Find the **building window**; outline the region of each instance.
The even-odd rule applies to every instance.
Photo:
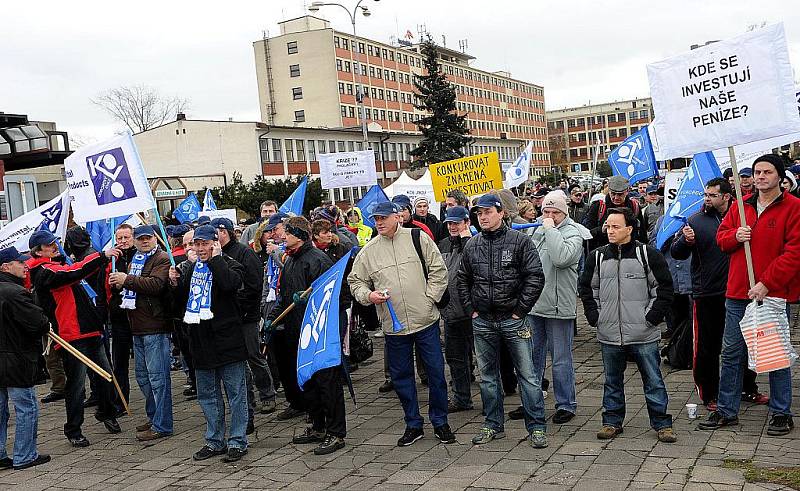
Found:
[[[272,139],[273,162],[283,162],[282,151],[282,145],[280,139]]]
[[[290,77],[299,77],[300,75],[300,67],[299,63],[294,65],[290,65],[289,68],[290,73]]]
[[[365,46],[363,42],[359,42],[358,45],[358,51],[360,54],[364,54],[365,52]]]
[[[292,41],[287,43],[287,48],[288,54],[297,54],[298,52],[298,45],[297,41]]]
[[[343,71],[343,63],[341,59],[336,59],[335,63],[337,72],[338,71]]]
[[[318,140],[317,142],[317,146],[319,153],[323,153],[322,154],[326,153],[326,145],[324,140]]]
[[[640,119],[647,119],[648,117],[648,110],[644,110],[640,111]]]
[[[382,50],[382,54],[384,59],[388,59],[388,54],[387,49],[383,48]]]
[[[617,116],[619,122],[623,122],[626,121],[626,117],[625,113],[619,113]]]
[[[619,136],[622,137],[627,137],[627,129],[625,128],[620,128],[618,132]]]
[[[347,108],[345,105],[341,105],[340,108],[340,112],[342,118],[347,117]]]
[[[310,161],[316,161],[317,159],[316,154],[315,141],[313,140],[309,140],[308,143],[308,156]]]
[[[297,160],[302,162],[306,160],[305,155],[305,142],[302,140],[295,140],[295,147],[297,156]]]
[[[348,50],[349,50],[349,43],[348,39],[344,38],[342,38],[342,45],[343,49]]]
[[[344,70],[346,73],[350,73],[351,71],[351,63],[348,61],[344,61]]]
[[[329,153],[336,153],[336,142],[332,140],[330,140],[329,142],[328,140],[328,145]]]
[[[345,142],[343,141],[339,141],[337,142],[338,152],[345,152]]]
[[[293,100],[298,100],[303,98],[302,89],[302,87],[294,87],[293,89],[292,87],[292,92]]]
[[[305,121],[305,117],[304,110],[296,110],[298,111],[294,111],[294,121],[297,122],[303,122]]]
[[[355,142],[351,141],[348,141],[347,143],[349,152],[354,152],[355,150]]]
[[[340,48],[341,46],[340,39],[338,36],[334,36],[334,44],[336,48]]]
[[[348,106],[348,117],[353,118],[355,117],[355,113],[354,108],[353,106]]]
[[[353,95],[353,84],[346,84],[346,93],[349,95]]]
[[[345,93],[345,85],[343,82],[339,82],[338,85],[340,95]]]
[[[285,145],[285,149],[287,162],[292,162],[294,161],[294,157],[293,140],[285,139],[287,140],[284,140]]]
[[[268,144],[269,140],[261,138],[263,139],[259,139],[260,150],[260,154],[262,162],[270,162],[269,148]]]
[[[616,121],[616,115],[614,114],[609,114],[607,119],[609,123],[615,123]]]

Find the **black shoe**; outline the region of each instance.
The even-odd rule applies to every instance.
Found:
[[[523,406],[519,406],[518,408],[509,412],[508,415],[509,419],[514,420],[519,420],[524,419],[524,410]]]
[[[103,422],[104,425],[109,432],[109,433],[116,434],[121,433],[121,429],[119,424],[114,417],[108,418],[98,414],[95,414],[95,418],[99,421]]]
[[[13,467],[13,461],[11,458],[5,457],[7,458],[0,459],[0,470],[7,469],[9,469]]]
[[[314,455],[326,455],[334,452],[345,447],[345,442],[343,438],[332,436],[334,435],[327,435],[321,444],[314,449]]]
[[[305,411],[293,408],[290,406],[282,411],[277,415],[276,419],[282,421],[292,419],[304,415]]]
[[[779,415],[777,414],[772,416],[767,429],[767,435],[772,436],[780,436],[788,434],[792,430],[794,426],[792,417],[788,415]]]
[[[229,448],[226,456],[222,460],[223,462],[230,463],[236,462],[242,459],[243,456],[247,454],[247,449],[241,449],[234,447]]]
[[[448,424],[444,424],[434,428],[434,433],[435,437],[445,444],[456,443],[456,439],[450,428]]]
[[[558,424],[563,424],[568,422],[574,418],[575,414],[571,412],[564,409],[557,410],[552,419],[553,423]]]
[[[197,395],[197,391],[195,387],[191,386],[183,390],[183,395],[188,397],[191,396],[195,396]]]
[[[35,466],[47,463],[51,461],[50,455],[40,454],[37,458],[30,462],[17,466],[13,466],[13,470],[21,470],[29,468]]]
[[[250,434],[254,433],[255,429],[254,425],[254,421],[250,420],[249,420],[247,424],[246,431],[246,435],[250,435]]]
[[[422,377],[420,381],[423,386],[429,386],[429,381],[427,377],[423,378]]]
[[[99,402],[97,398],[93,396],[88,397],[85,401],[84,399],[83,406],[85,408],[94,407],[98,406]]]
[[[543,377],[541,383],[541,390],[544,391],[548,391],[550,384],[550,383],[549,379]]]
[[[717,411],[709,412],[707,419],[698,423],[698,429],[705,430],[712,430],[727,426],[738,425],[738,417],[728,418],[725,417]]]
[[[62,393],[50,392],[50,393],[43,397],[41,400],[42,403],[45,404],[65,399],[65,395]]]
[[[292,438],[292,443],[297,444],[320,443],[324,442],[325,436],[324,432],[315,431],[312,427],[307,427],[302,434],[296,436]]]
[[[72,446],[78,448],[87,447],[91,444],[90,443],[85,437],[86,436],[81,435],[81,436],[74,438],[68,438],[69,441]]]
[[[214,450],[208,446],[204,446],[204,447],[193,455],[193,460],[198,461],[205,460],[217,456],[226,454],[228,450],[226,446],[219,450]]]
[[[404,447],[409,446],[424,437],[424,431],[420,428],[415,428],[407,427],[405,431],[403,436],[398,440],[397,445],[400,447]]]
[[[394,390],[394,386],[392,381],[387,379],[384,382],[379,388],[378,391],[381,393],[386,393]]]

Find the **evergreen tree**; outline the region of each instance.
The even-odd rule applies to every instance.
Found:
[[[475,141],[469,135],[469,130],[466,124],[466,115],[457,115],[455,86],[447,80],[438,61],[438,46],[428,37],[421,45],[421,53],[424,57],[425,75],[414,75],[413,83],[415,87],[419,103],[414,105],[418,109],[430,113],[415,123],[424,136],[419,145],[409,153],[416,158],[411,165],[412,170],[436,163],[454,159],[464,156],[463,148]]]

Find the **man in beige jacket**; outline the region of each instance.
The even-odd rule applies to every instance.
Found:
[[[434,427],[434,435],[444,443],[452,443],[456,441],[447,421],[447,387],[444,375],[444,361],[440,342],[439,311],[436,305],[447,290],[447,273],[442,256],[429,236],[416,229],[402,228],[399,206],[390,202],[377,204],[371,215],[379,235],[368,242],[356,257],[348,281],[354,298],[363,305],[375,304],[384,330],[391,377],[405,413],[406,431],[398,441],[398,446],[409,446],[423,437],[423,419],[420,414],[415,383],[413,348],[420,354],[428,373],[430,401],[429,417]]]

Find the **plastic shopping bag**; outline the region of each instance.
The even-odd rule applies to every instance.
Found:
[[[766,297],[761,304],[754,301],[747,306],[743,317],[740,323],[740,327],[748,350],[748,362],[749,368],[757,373],[764,373],[790,367],[798,356],[791,343],[789,326],[786,311],[786,301],[780,298]]]

